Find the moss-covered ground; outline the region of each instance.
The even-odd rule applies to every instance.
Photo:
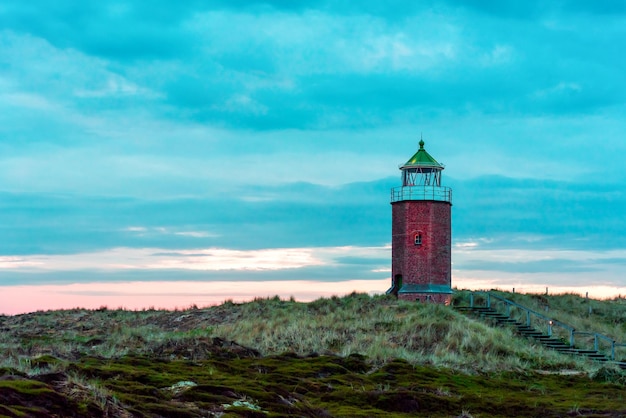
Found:
[[[506,373],[468,375],[445,369],[412,365],[402,360],[391,361],[381,366],[374,366],[362,355],[301,357],[293,354],[265,357],[217,358],[200,361],[155,359],[150,357],[130,355],[115,359],[85,357],[68,365],[65,371],[28,377],[6,368],[0,378],[0,416],[105,416],[174,417],[236,416],[251,417],[403,417],[414,416],[447,417],[466,416],[501,417],[626,416],[626,389],[622,384],[603,381],[581,374],[570,375],[531,373]],[[98,382],[99,390],[109,394],[98,403],[95,396],[82,404],[65,391],[71,375],[80,375],[87,381]]]

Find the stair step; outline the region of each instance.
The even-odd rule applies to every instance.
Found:
[[[570,349],[557,349],[559,348],[555,349],[560,353],[565,354],[577,355],[578,354],[576,350]]]
[[[568,346],[570,345],[561,340],[553,338],[549,338],[551,339],[545,339],[544,338],[543,343],[548,344],[562,345],[566,345]]]
[[[609,358],[601,354],[597,355],[584,355],[589,359],[595,361],[605,362],[609,361]]]
[[[504,326],[509,325],[514,326],[516,333],[520,336],[535,340],[543,346],[554,350],[562,354],[583,356],[590,360],[600,362],[607,362],[611,361],[607,356],[595,350],[588,350],[575,348],[561,339],[547,335],[528,325],[526,321],[519,321],[490,307],[482,306],[469,307],[467,306],[457,306],[456,310],[477,316],[484,319],[490,319],[492,325]],[[626,360],[620,361],[613,361],[619,368],[626,370]]]
[[[544,335],[544,334],[538,331],[534,330],[519,330],[519,332],[525,335]]]
[[[488,318],[496,319],[501,320],[510,319],[509,317],[504,315],[493,313],[484,313],[482,315]]]
[[[539,336],[540,338],[541,336],[541,334],[521,334],[525,337],[530,338],[537,340]]]
[[[542,337],[540,336],[544,335],[538,332],[524,332],[519,334],[527,337],[531,337],[533,338],[538,337]]]
[[[568,346],[547,346],[547,347],[555,350],[561,352],[569,352],[574,353],[570,347]]]
[[[576,349],[572,349],[571,352],[573,354],[581,356],[585,356],[588,354],[584,353],[581,353],[580,350]]]

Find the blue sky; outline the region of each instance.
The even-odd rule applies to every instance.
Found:
[[[93,2],[4,1],[0,7],[0,270],[0,285],[125,281],[310,280],[333,282],[350,279],[381,280],[390,275],[390,188],[399,184],[398,165],[414,154],[421,134],[430,153],[446,165],[443,182],[453,188],[453,281],[498,286],[626,286],[625,93],[626,5],[621,1],[337,1]]]

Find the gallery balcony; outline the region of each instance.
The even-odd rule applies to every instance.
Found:
[[[391,189],[391,203],[402,201],[439,201],[451,203],[452,191],[450,187],[434,186],[402,186]]]

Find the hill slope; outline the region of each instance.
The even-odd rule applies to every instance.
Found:
[[[624,413],[624,373],[550,351],[514,336],[509,329],[493,328],[459,314],[450,307],[402,302],[389,297],[354,294],[341,298],[321,299],[307,304],[271,298],[241,304],[225,303],[219,306],[179,311],[72,310],[43,312],[0,318],[3,373],[0,382],[0,415],[13,416],[123,416],[401,416],[416,415],[435,416],[487,415],[492,416],[560,416],[582,412],[614,416]],[[611,311],[607,302],[594,301],[597,311]],[[609,318],[605,332],[618,332],[623,323],[610,325]],[[556,297],[552,314],[558,317]],[[593,325],[605,326],[601,319]]]

